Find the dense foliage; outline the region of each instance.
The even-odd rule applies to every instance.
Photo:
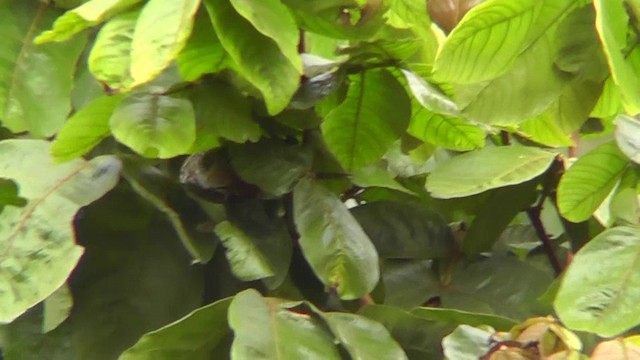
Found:
[[[640,122],[633,117],[640,112],[640,0],[0,0],[0,348],[5,359],[433,359],[521,359],[636,358],[640,356],[640,268]]]

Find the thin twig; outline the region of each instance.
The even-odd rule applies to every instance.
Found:
[[[557,277],[562,271],[562,267],[554,251],[552,243],[550,238],[548,235],[540,218],[541,208],[533,207],[526,210],[527,214],[531,222],[535,229],[538,236],[541,241],[550,263]]]

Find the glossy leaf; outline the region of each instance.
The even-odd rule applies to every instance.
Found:
[[[461,325],[452,333],[443,339],[442,343],[444,352],[447,359],[474,360],[481,358],[490,350],[493,333],[489,331],[465,325]]]
[[[640,258],[640,232],[637,227],[622,226],[606,230],[594,238],[577,253],[563,278],[554,303],[555,308],[561,320],[571,329],[589,331],[605,337],[618,335],[640,323],[639,292],[640,277],[634,269]]]
[[[434,70],[435,80],[459,83],[469,83],[489,80],[505,73],[517,58],[536,46],[538,41],[545,38],[545,32],[550,32],[562,17],[574,4],[572,0],[550,1],[527,0],[515,2],[507,0],[496,0],[483,3],[471,9],[451,33],[437,56]]]
[[[204,2],[211,18],[212,23],[222,45],[235,63],[240,74],[261,91],[270,114],[277,114],[286,107],[299,85],[300,65],[296,66],[286,56],[275,41],[265,35],[248,20],[241,15],[228,0],[205,0]],[[265,19],[270,25],[274,18]],[[277,10],[281,10],[280,5]]]
[[[389,201],[380,201],[365,204],[351,209],[353,215],[360,224],[374,244],[379,255],[384,258],[415,259],[432,259],[446,256],[451,249],[453,239],[449,228],[443,217],[431,208],[418,204]]]
[[[259,187],[268,194],[275,196],[280,196],[290,192],[299,179],[310,171],[312,160],[310,149],[295,145],[290,145],[284,142],[266,139],[254,144],[233,145],[229,148],[231,164],[240,177],[244,180]]]
[[[192,30],[195,14],[200,5],[200,0],[167,1],[163,0],[148,0],[144,6],[137,21],[131,44],[131,64],[130,71],[133,82],[130,86],[134,86],[146,83],[153,79],[172,63],[178,54],[184,47]]]
[[[117,96],[103,97],[98,98],[74,114],[65,124],[56,137],[51,147],[51,152],[55,160],[59,162],[67,161],[82,156],[93,148],[102,140],[110,135],[109,122],[111,115],[122,99],[122,96]]]
[[[422,108],[414,109],[414,114],[407,130],[408,133],[421,140],[449,149],[459,151],[464,151],[473,150],[484,146],[486,134],[484,130],[458,117],[438,114],[434,113]]]
[[[437,295],[434,290],[439,286],[439,280],[433,273],[434,262],[430,260],[394,259],[384,259],[381,265],[381,283],[378,288],[374,293],[383,300],[376,299],[379,303],[403,309],[411,309],[424,304]],[[384,296],[381,296],[382,291]]]
[[[216,349],[227,337],[231,335],[231,331],[227,323],[227,313],[231,300],[227,298],[198,309],[183,318],[144,335],[137,343],[122,354],[118,359],[125,360],[168,360],[172,359],[179,360],[208,360],[212,358]]]
[[[142,93],[136,93],[128,96],[121,101],[110,118],[110,124],[111,132],[118,141],[130,147],[141,155],[148,157],[168,158],[187,153],[195,140],[195,116],[193,107],[189,101],[168,96]]]
[[[65,41],[87,28],[97,25],[111,17],[142,1],[143,0],[90,0],[74,9],[67,12],[56,20],[51,30],[45,31],[36,38],[35,42],[39,44],[52,41],[59,42]]]
[[[618,147],[627,157],[636,163],[640,163],[640,120],[623,115],[619,115],[615,120],[616,128],[615,136]]]
[[[427,180],[426,187],[435,198],[456,198],[480,193],[490,189],[523,183],[543,173],[550,165],[556,154],[538,148],[519,146],[503,146],[501,147],[491,147],[457,156],[437,167],[430,175]]]
[[[352,358],[357,359],[407,359],[406,355],[402,349],[390,335],[388,331],[380,324],[370,319],[355,314],[341,313],[324,313],[324,318],[340,343],[347,349]]]
[[[231,357],[239,359],[255,358],[283,360],[288,359],[341,359],[330,337],[316,321],[307,315],[299,314],[288,310],[275,299],[262,298],[256,290],[246,290],[236,295],[231,304],[228,317],[230,326],[233,330],[235,335],[231,351]]]
[[[230,61],[215,32],[205,9],[201,8],[196,15],[192,32],[183,49],[176,58],[176,62],[180,72],[185,81],[193,81],[199,79],[202,75],[217,72],[228,66]]]
[[[623,50],[627,45],[627,36],[629,17],[626,11],[624,2],[621,0],[607,1],[603,0],[594,0],[593,4],[596,11],[596,26],[609,66],[613,80],[618,87],[622,96],[625,109],[629,113],[634,114],[640,111],[640,74],[639,69],[626,59]]]
[[[366,294],[372,290],[378,281],[379,276],[378,257],[375,247],[362,228],[340,200],[333,193],[308,179],[301,179],[294,189],[294,214],[296,226],[300,235],[299,243],[307,260],[316,274],[325,285],[337,288],[338,293],[342,299],[356,299]]]
[[[136,24],[141,12],[142,8],[138,7],[124,13],[120,14],[112,19],[100,29],[90,53],[88,61],[90,70],[96,79],[104,83],[111,89],[117,90],[129,88],[132,82],[130,70],[131,62],[131,48]]]
[[[452,309],[420,307],[411,311],[411,314],[420,318],[427,319],[443,323],[458,325],[463,325],[478,326],[487,325],[500,330],[505,331],[517,324],[514,320],[501,316],[488,314],[476,313]]]
[[[1,4],[3,15],[0,25],[0,35],[4,41],[0,54],[0,120],[3,126],[14,132],[29,131],[32,137],[49,137],[56,133],[63,124],[71,108],[69,98],[72,90],[75,65],[86,42],[86,37],[79,37],[62,44],[47,44],[38,47],[32,42],[39,31],[49,26],[59,13],[43,3],[33,3],[29,1],[5,1]]]
[[[457,105],[449,98],[433,85],[411,72],[404,70],[402,72],[406,79],[413,94],[419,103],[424,107],[434,113],[446,115],[458,115],[459,113]]]
[[[0,165],[0,177],[14,180],[20,184],[20,195],[29,201],[24,207],[5,207],[0,216],[0,275],[0,322],[10,322],[29,308],[47,297],[63,284],[84,251],[75,244],[71,223],[78,209],[95,201],[117,184],[121,163],[112,156],[98,157],[89,162],[79,160],[56,166],[49,155],[49,142],[34,140],[6,140],[0,143],[0,151],[3,155]]]
[[[561,215],[569,221],[576,222],[587,220],[604,200],[618,182],[628,163],[627,159],[614,142],[609,142],[600,146],[578,159],[566,172],[561,179],[558,188],[558,207]]]
[[[347,98],[327,115],[322,125],[322,130],[329,148],[336,156],[346,170],[355,170],[379,160],[405,130],[409,122],[411,107],[409,98],[399,82],[386,69],[367,71],[352,77]]]

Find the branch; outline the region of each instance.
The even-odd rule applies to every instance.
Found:
[[[544,197],[537,205],[526,210],[528,216],[531,222],[535,229],[538,236],[542,243],[545,252],[554,271],[557,277],[562,271],[562,267],[554,251],[553,246],[551,240],[546,231],[540,217],[541,210]]]

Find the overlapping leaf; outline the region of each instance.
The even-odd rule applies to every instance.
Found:
[[[0,216],[0,322],[8,322],[48,296],[64,283],[83,251],[75,243],[71,222],[79,208],[98,199],[117,183],[121,166],[118,160],[110,156],[98,157],[89,162],[79,160],[60,165],[54,165],[49,155],[49,142],[33,140],[6,140],[0,143],[0,151],[3,155],[0,161],[0,177],[12,179],[20,184],[20,194],[29,201],[24,207],[5,207]]]
[[[191,34],[184,48],[177,56],[176,62],[183,78],[187,81],[192,81],[196,80],[205,74],[214,73],[229,65],[229,59],[213,28],[210,20],[205,9],[201,7],[196,16]]]
[[[640,120],[623,115],[619,115],[615,121],[616,127],[615,137],[619,149],[629,158],[636,163],[640,163]]]

